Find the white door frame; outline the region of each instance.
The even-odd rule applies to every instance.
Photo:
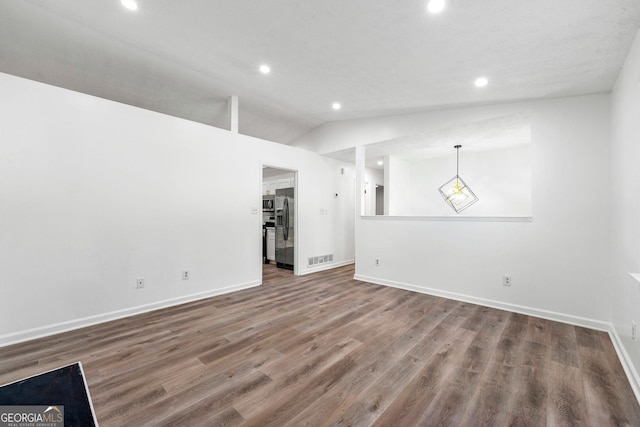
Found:
[[[260,200],[262,200],[262,185],[264,181],[263,172],[263,168],[267,167],[281,170],[286,173],[294,173],[294,198],[295,202],[294,209],[294,265],[293,274],[297,276],[299,275],[299,226],[298,228],[299,220],[299,200],[298,195],[299,191],[298,170],[289,167],[276,165],[269,163],[260,163]],[[260,233],[262,236],[262,222],[261,220]],[[261,202],[259,206],[263,206]],[[262,261],[262,256],[260,258]]]

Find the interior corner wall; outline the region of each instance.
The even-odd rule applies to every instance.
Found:
[[[311,152],[243,135],[0,73],[0,288],[0,346],[31,338],[202,297],[260,285],[262,248],[260,170],[262,163],[298,171],[298,250],[301,273],[307,271],[307,256],[334,253],[334,266],[354,261],[354,170],[350,165]],[[182,269],[192,272],[189,281],[180,280]],[[144,276],[144,289],[136,289],[135,281]]]
[[[610,288],[612,303],[611,315],[614,329],[622,344],[624,353],[634,367],[638,386],[640,388],[640,335],[635,343],[631,338],[631,322],[635,321],[640,328],[640,283],[631,277],[629,273],[640,273],[640,192],[637,187],[640,182],[640,170],[638,163],[640,156],[640,81],[640,30],[633,44],[611,95],[611,156],[612,192],[608,202],[612,205],[611,238],[611,271],[612,282]]]

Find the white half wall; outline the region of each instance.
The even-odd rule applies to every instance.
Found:
[[[354,261],[354,166],[301,149],[230,133],[231,132],[0,73],[0,290],[0,345],[11,343],[184,301],[261,284],[261,165],[266,164],[298,171],[298,251],[301,261],[318,254],[334,253],[334,266]],[[139,276],[145,279],[144,289],[136,289],[135,282]],[[192,272],[189,281],[180,280],[182,269]],[[309,269],[305,262],[300,265],[301,275]]]
[[[415,289],[434,290],[528,308],[542,312],[557,313],[583,324],[599,325],[606,330],[610,318],[609,279],[610,180],[609,157],[609,94],[549,99],[427,112],[418,114],[336,122],[317,129],[297,142],[301,147],[315,142],[320,153],[349,148],[349,144],[366,144],[426,132],[430,129],[514,114],[525,114],[531,118],[531,198],[532,222],[459,221],[427,221],[415,218],[369,218],[356,220],[356,275],[383,282],[406,285]],[[502,275],[512,275],[512,287],[502,287]],[[380,259],[380,266],[375,266],[374,259]]]
[[[611,255],[612,279],[609,291],[612,299],[612,308],[611,315],[615,331],[620,340],[622,350],[633,369],[637,384],[636,392],[640,399],[640,283],[628,273],[640,273],[640,192],[638,188],[640,180],[640,32],[639,30],[611,96],[611,157],[612,191],[608,201],[612,207],[611,236]],[[638,339],[635,343],[631,337],[631,324],[633,320],[638,326]]]

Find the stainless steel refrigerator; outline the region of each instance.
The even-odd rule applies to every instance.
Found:
[[[289,269],[293,270],[294,266],[294,215],[295,209],[294,188],[276,189],[275,206],[275,217],[276,222],[275,229],[275,255],[277,267]]]

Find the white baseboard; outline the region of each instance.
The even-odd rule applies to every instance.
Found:
[[[419,286],[355,274],[354,279],[376,284],[388,286],[420,293],[432,295],[475,304],[504,310],[560,322],[607,332],[610,330],[610,323],[603,321],[576,316],[540,309],[476,297],[437,289]]]
[[[45,326],[0,336],[0,347],[2,347],[27,341],[98,324],[156,310],[220,295],[254,287],[261,285],[261,281],[253,281],[245,283],[216,289],[204,292],[180,297],[115,311]]]
[[[338,262],[324,263],[318,266],[310,267],[303,271],[299,271],[299,275],[301,276],[322,271],[328,270],[339,267],[348,265],[356,263],[354,262],[356,261],[352,259],[350,260]]]
[[[637,399],[640,404],[640,377],[615,329],[611,323],[603,321],[565,314],[557,312],[481,298],[435,289],[361,275],[355,274],[354,279],[380,285],[392,287],[455,300],[504,310],[546,319],[607,332],[610,337],[626,375]]]
[[[640,404],[640,376],[636,368],[632,362],[621,339],[612,323],[608,332],[622,366],[638,401]]]

